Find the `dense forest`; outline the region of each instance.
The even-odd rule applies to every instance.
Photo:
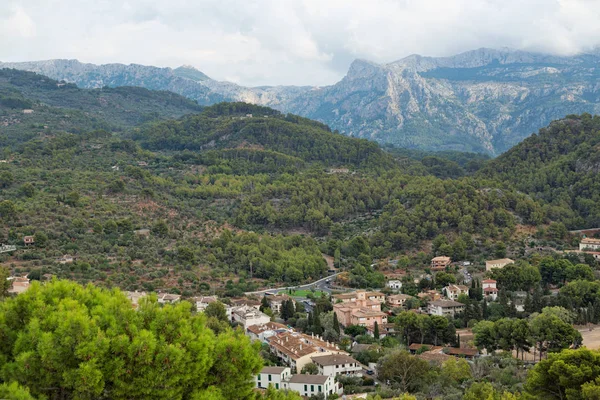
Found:
[[[481,172],[482,176],[503,181],[523,192],[544,203],[548,218],[562,222],[570,229],[600,227],[600,150],[600,117],[584,114],[580,116],[569,116],[553,123],[487,164]]]

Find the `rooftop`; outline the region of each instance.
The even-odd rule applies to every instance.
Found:
[[[263,374],[281,374],[285,369],[286,371],[287,367],[280,367],[266,366],[265,368],[264,366],[260,373]]]
[[[358,363],[358,361],[351,357],[347,355],[343,354],[331,354],[333,355],[317,356],[311,357],[312,361],[316,364],[323,366],[339,365],[349,363]]]
[[[451,307],[464,307],[464,304],[462,303],[450,300],[439,300],[435,301],[431,301],[429,304],[433,306],[446,308]]]
[[[300,375],[292,375],[291,379],[289,381],[290,383],[311,384],[325,384],[329,378],[329,376],[319,375],[298,374]]]
[[[451,284],[447,286],[447,289],[451,291],[468,291],[469,289],[468,287],[464,285],[459,285]]]
[[[268,323],[260,325],[252,325],[247,328],[247,332],[248,331],[257,335],[263,332],[268,331],[274,331],[283,329],[285,330],[289,329],[285,325],[274,322],[268,322]]]
[[[497,283],[497,281],[493,279],[486,279],[481,282],[483,283]]]
[[[325,351],[339,351],[335,344],[326,342],[318,338],[294,332],[287,332],[287,331],[278,334],[267,339],[270,345],[281,352],[287,355],[293,359],[297,359],[313,353]]]
[[[507,258],[502,258],[504,259],[488,260],[486,261],[486,265],[487,263],[492,264],[503,264],[514,263],[514,260]]]
[[[451,347],[447,347],[449,348],[444,348],[444,351],[446,354],[453,355],[475,356],[479,353],[477,349],[457,348]]]
[[[582,244],[600,244],[600,239],[590,238],[583,238],[581,241]]]
[[[437,262],[450,262],[450,257],[444,256],[437,256],[432,259],[432,261]]]
[[[413,298],[414,297],[406,294],[397,294],[395,295],[391,295],[386,298],[389,300],[405,300],[411,298]]]

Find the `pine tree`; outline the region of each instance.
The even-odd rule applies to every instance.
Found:
[[[263,296],[262,300],[261,298],[261,304],[260,308],[259,308],[261,312],[265,312],[263,311],[267,308],[270,308],[270,305],[266,296]]]
[[[339,335],[340,333],[340,327],[339,322],[337,316],[337,315],[334,311],[333,320],[333,328],[335,332]]]
[[[280,310],[280,317],[285,321],[287,321],[289,318],[290,317],[288,313],[288,305],[287,307],[288,300],[283,300]]]
[[[293,317],[295,315],[296,311],[294,303],[295,302],[291,299],[289,299],[287,303],[287,311],[288,319]]]

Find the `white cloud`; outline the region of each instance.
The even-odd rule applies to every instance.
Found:
[[[442,56],[481,47],[509,47],[570,55],[600,45],[600,0],[275,0],[125,0],[61,0],[3,0],[0,6],[0,61],[15,61],[57,58],[76,58],[82,61],[98,63],[123,62],[175,67],[182,64],[192,64],[215,79],[233,79],[244,84],[330,84],[342,77],[353,59],[364,58],[379,62],[389,62],[413,53]]]

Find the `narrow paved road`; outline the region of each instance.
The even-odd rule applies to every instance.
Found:
[[[281,291],[292,289],[310,289],[314,287],[317,291],[318,290],[324,291],[330,293],[331,289],[327,287],[327,280],[335,278],[340,272],[336,273],[305,285],[284,287],[276,288],[265,289],[260,291],[250,292],[245,292],[245,295],[256,295],[263,294],[269,292],[273,292],[277,293]]]

